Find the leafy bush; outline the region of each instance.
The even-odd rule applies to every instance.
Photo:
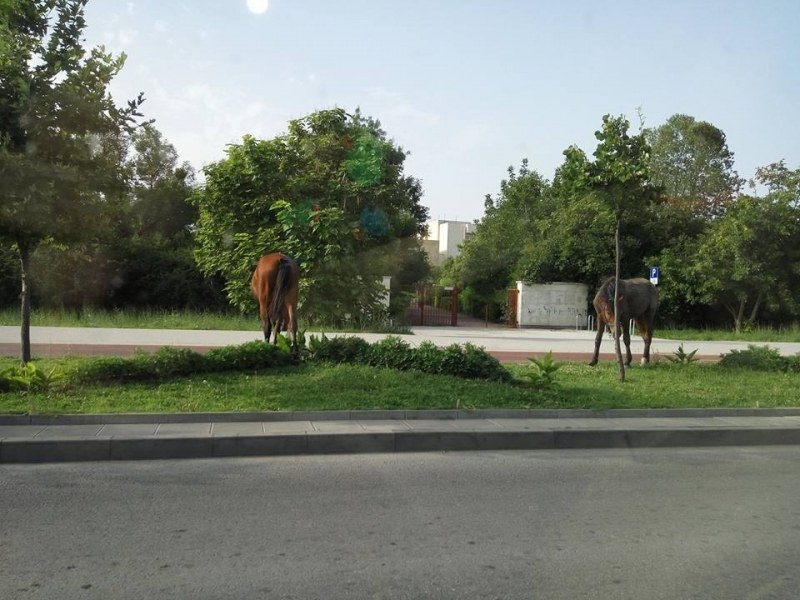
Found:
[[[156,378],[161,379],[184,375],[206,370],[206,361],[205,357],[187,348],[164,347],[151,354],[141,354],[136,357],[142,364],[145,371],[153,373]]]
[[[418,348],[412,348],[405,342],[395,337],[388,337],[371,345],[367,354],[367,364],[377,366],[403,370],[413,369],[432,374],[442,374],[465,378],[474,378],[498,381],[508,381],[512,377],[500,363],[483,349],[469,343],[462,345],[454,344],[441,349],[430,342],[422,342]]]
[[[373,366],[397,369],[402,370],[408,370],[415,367],[415,351],[408,343],[395,336],[388,336],[382,340],[371,344],[366,355],[366,363]]]
[[[534,357],[529,358],[531,365],[531,369],[524,373],[524,376],[530,380],[535,386],[542,388],[552,387],[555,383],[555,373],[562,366],[553,359],[552,350],[547,353],[540,360]]]
[[[184,348],[165,347],[152,354],[140,353],[130,358],[102,358],[76,369],[71,376],[71,380],[76,383],[83,383],[101,381],[133,381],[154,380],[191,375],[199,373],[257,369],[288,365],[294,363],[294,358],[288,353],[273,345],[258,341],[238,345],[216,348],[203,355]]]
[[[366,362],[366,356],[370,346],[368,342],[358,337],[341,337],[327,338],[323,333],[320,338],[313,336],[309,339],[307,348],[309,357],[315,360],[337,363],[361,363]]]
[[[433,342],[428,341],[424,341],[416,348],[415,355],[414,368],[421,371],[432,374],[444,374],[448,372],[448,368],[445,363],[445,354],[442,349],[436,346]]]
[[[335,337],[330,339],[323,335],[320,339],[313,335],[308,344],[308,355],[310,359],[338,363],[353,363],[400,370],[416,370],[432,374],[443,374],[466,378],[478,378],[499,381],[507,381],[512,377],[498,361],[483,349],[468,343],[462,346],[456,344],[443,348],[438,347],[429,341],[424,341],[416,349],[395,335],[371,344],[359,337]]]
[[[284,350],[278,346],[260,341],[254,341],[239,345],[216,348],[208,351],[205,356],[205,370],[212,371],[248,370],[293,364],[294,360],[288,350]]]
[[[722,355],[718,365],[728,368],[741,368],[762,371],[771,371],[784,372],[789,370],[790,360],[780,355],[779,351],[766,345],[764,346],[757,346],[750,344],[746,350],[733,350],[728,354]]]
[[[312,336],[302,353],[311,360],[339,363],[353,363],[402,370],[417,370],[433,374],[443,374],[465,378],[475,378],[498,381],[508,381],[512,376],[498,361],[483,349],[468,343],[440,348],[429,342],[423,342],[419,348],[414,348],[399,338],[390,336],[371,345],[360,337],[340,337],[328,338],[323,335],[319,338]],[[299,358],[291,354],[288,342],[275,345],[255,341],[239,345],[215,348],[202,355],[188,349],[166,347],[152,354],[140,353],[130,358],[102,358],[79,367],[69,375],[72,383],[140,381],[165,379],[207,372],[242,371],[295,364]]]
[[[677,364],[690,364],[699,360],[695,356],[698,350],[696,349],[688,353],[684,352],[683,344],[680,344],[678,350],[674,352],[674,356],[666,356],[666,359],[671,362]]]
[[[0,392],[21,391],[45,391],[50,388],[53,382],[60,378],[54,369],[47,373],[37,368],[34,363],[29,362],[22,366],[13,366],[0,371]]]
[[[68,375],[72,383],[80,383],[124,381],[131,381],[144,380],[155,377],[154,373],[149,372],[146,365],[135,357],[130,359],[114,357],[102,358],[78,367]]]
[[[441,349],[441,373],[467,378],[475,378],[502,381],[510,380],[510,375],[497,360],[484,350],[470,343],[462,345],[454,344]],[[430,372],[423,364],[420,370]]]

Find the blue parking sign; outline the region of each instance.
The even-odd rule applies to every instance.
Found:
[[[660,272],[660,268],[658,266],[650,267],[650,281],[653,285],[657,285],[659,281]]]

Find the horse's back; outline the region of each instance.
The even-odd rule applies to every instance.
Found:
[[[656,288],[648,279],[642,278],[634,278],[625,281],[628,292],[629,303],[632,313],[636,316],[646,316],[653,317],[658,307],[658,297]]]
[[[647,314],[654,315],[658,305],[658,298],[656,288],[648,279],[642,278],[620,279],[621,296],[626,299],[625,306],[630,316],[638,317]],[[598,312],[605,310],[613,313],[615,277],[610,277],[603,282],[596,294],[593,301],[593,305]]]

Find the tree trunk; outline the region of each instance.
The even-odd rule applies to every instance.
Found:
[[[30,245],[26,242],[21,242],[18,244],[21,266],[21,291],[20,295],[21,303],[21,363],[23,366],[31,360],[30,326],[31,306],[31,295],[29,282],[30,256]]]
[[[621,332],[624,325],[620,320],[619,316],[620,314],[618,309],[619,299],[620,265],[621,259],[621,239],[622,217],[621,213],[617,215],[615,238],[615,276],[614,299],[614,310],[615,326],[614,330],[615,342],[615,348],[619,369],[619,379],[620,383],[624,383],[625,379],[625,368],[621,351],[620,340]]]
[[[754,325],[759,308],[763,298],[763,289],[758,294],[754,304],[749,318],[748,319],[748,325]]]
[[[739,305],[738,310],[735,316],[735,332],[740,333],[742,329],[742,324],[744,319],[744,315],[746,303],[746,299],[741,299]]]

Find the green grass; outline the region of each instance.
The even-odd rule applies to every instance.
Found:
[[[89,308],[80,312],[49,310],[32,310],[31,326],[65,327],[163,329],[207,330],[260,331],[261,326],[256,309],[250,315],[233,312],[227,313],[181,310],[170,311],[164,310],[121,310],[117,311],[97,310]],[[314,324],[315,329],[323,328],[328,331],[369,331],[389,333],[410,333],[409,328],[398,325],[376,324],[363,329],[338,325]],[[0,326],[20,326],[19,309],[14,309],[0,309]]]
[[[233,312],[229,313],[186,311],[144,310],[122,310],[116,311],[96,310],[90,308],[79,312],[48,310],[32,310],[31,326],[77,327],[163,329],[209,330],[260,330],[260,325],[257,312],[247,315]],[[13,326],[20,326],[20,315],[18,309],[0,309],[0,325]]]
[[[62,414],[67,413],[278,411],[378,409],[582,408],[594,409],[631,408],[772,407],[800,406],[797,392],[800,374],[765,373],[722,368],[715,364],[676,365],[663,363],[631,368],[623,385],[617,381],[617,366],[610,362],[592,368],[580,363],[563,363],[555,377],[556,384],[552,389],[540,390],[526,383],[522,375],[528,365],[506,365],[516,378],[512,385],[351,365],[329,365],[306,363],[300,366],[276,368],[261,372],[215,374],[143,384],[58,386],[46,393],[0,393],[0,413]],[[46,371],[53,367],[66,372],[91,359],[87,358],[41,359],[36,364]],[[13,359],[0,359],[0,370],[15,363]]]
[[[690,341],[732,341],[757,342],[800,342],[800,324],[796,324],[777,328],[758,327],[737,333],[731,329],[659,329],[655,330],[655,336],[659,338]]]

